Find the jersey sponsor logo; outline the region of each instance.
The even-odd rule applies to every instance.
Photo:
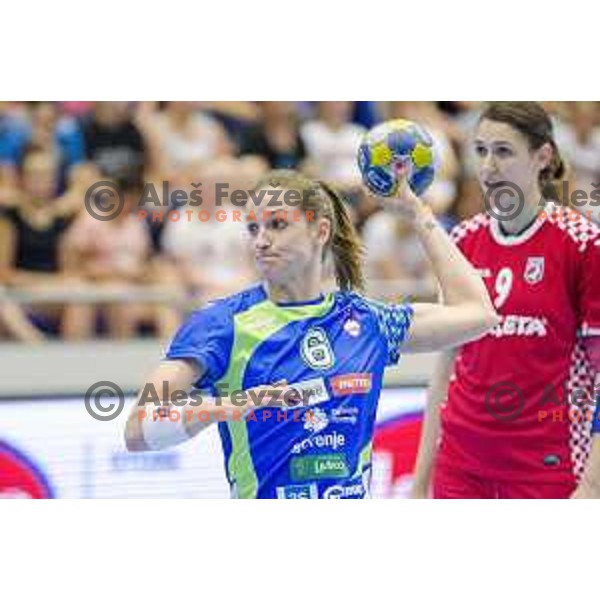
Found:
[[[545,268],[545,261],[544,257],[528,257],[524,273],[524,277],[525,281],[531,285],[535,285],[543,280]]]
[[[316,435],[312,435],[309,437],[294,444],[291,451],[292,454],[299,454],[307,450],[316,448],[319,449],[326,449],[337,450],[343,448],[346,444],[346,438],[344,434],[334,431],[330,433]]]
[[[358,419],[359,409],[356,407],[347,407],[343,406],[334,408],[330,411],[330,423],[342,423],[354,425],[357,423]]]
[[[502,315],[501,322],[490,331],[489,335],[497,338],[510,336],[529,337],[547,337],[547,322],[545,318],[513,315]]]
[[[335,485],[326,489],[323,494],[323,499],[342,499],[363,498],[365,491],[365,489],[362,483],[356,483],[358,484],[344,486],[340,485]]]
[[[276,489],[276,494],[278,499],[318,499],[318,490],[317,485],[313,483],[313,484],[278,486]]]
[[[361,327],[360,323],[356,320],[351,318],[346,321],[343,328],[346,333],[352,337],[358,337],[361,332]]]
[[[332,368],[335,362],[334,354],[326,334],[324,330],[318,326],[310,329],[304,337],[301,343],[301,355],[306,365],[316,370],[326,370]]]
[[[323,378],[321,377],[293,383],[288,386],[297,391],[304,406],[312,406],[329,400],[330,397]]]
[[[333,377],[331,380],[331,385],[334,396],[345,396],[353,394],[366,394],[371,391],[372,385],[372,374],[368,373],[352,373]]]
[[[342,478],[349,477],[349,469],[344,454],[328,454],[312,455],[293,457],[290,462],[290,476],[293,481],[304,481],[334,478]]]
[[[305,429],[313,433],[317,433],[327,427],[329,422],[326,412],[318,408],[306,410],[304,417],[304,429]]]

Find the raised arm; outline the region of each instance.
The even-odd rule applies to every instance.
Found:
[[[403,348],[403,352],[425,352],[452,348],[480,337],[500,321],[490,300],[485,286],[478,273],[463,255],[437,221],[430,208],[423,204],[406,186],[400,197],[388,203],[391,209],[397,210],[410,220],[430,261],[441,290],[441,303],[415,303],[413,307],[415,313],[408,339]]]

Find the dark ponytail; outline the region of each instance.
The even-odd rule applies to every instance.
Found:
[[[550,142],[553,148],[553,155],[550,164],[540,172],[540,188],[544,197],[552,200],[561,201],[562,181],[568,179],[566,166],[561,156],[554,139],[551,139]],[[569,201],[563,198],[562,201]]]

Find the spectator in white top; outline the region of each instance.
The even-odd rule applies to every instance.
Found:
[[[301,133],[307,152],[310,163],[310,172],[314,177],[323,179],[343,189],[351,188],[360,184],[361,178],[357,163],[357,152],[363,136],[366,132],[365,128],[351,121],[354,106],[354,102],[344,101],[326,101],[318,103],[318,118],[304,124],[301,129]]]
[[[229,184],[229,193],[235,189],[249,189],[257,177],[252,176],[246,181],[239,177],[244,174],[244,164],[234,160],[216,161],[194,173],[189,179],[202,182],[202,203],[198,206],[184,205],[171,215],[161,235],[161,247],[166,261],[173,266],[181,284],[193,297],[202,303],[217,297],[228,295],[242,288],[255,279],[254,271],[248,260],[244,240],[245,224],[241,219],[243,212],[241,208],[234,209],[226,199],[217,205],[215,192],[217,184]]]
[[[379,298],[391,301],[399,299],[395,296],[399,290],[402,294],[414,296],[426,296],[431,292],[432,282],[429,262],[414,231],[405,220],[386,211],[379,211],[371,216],[365,223],[362,233],[365,249],[365,274],[370,288],[369,293]],[[393,290],[392,296],[389,290]]]
[[[202,111],[201,102],[168,102],[162,111],[157,110],[156,103],[144,102],[139,105],[136,114],[136,122],[143,132],[151,151],[151,170],[161,173],[170,173],[200,162],[206,163],[219,158],[233,155],[233,147],[223,127],[216,119]]]
[[[596,222],[600,224],[600,208],[595,196],[600,195],[600,135],[598,103],[594,102],[566,102],[571,118],[567,121],[555,121],[555,131],[558,144],[572,172],[570,189],[568,191],[574,207]],[[587,198],[574,198],[576,189],[586,194]],[[593,199],[590,195],[596,191]],[[598,186],[593,185],[598,182]]]

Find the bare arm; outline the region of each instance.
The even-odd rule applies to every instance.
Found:
[[[191,390],[194,384],[203,375],[203,369],[194,362],[186,360],[173,360],[162,363],[142,388],[131,411],[126,425],[125,438],[127,449],[131,451],[146,451],[154,449],[145,438],[146,424],[152,419],[157,399],[162,407],[176,410],[183,428],[168,419],[151,422],[155,426],[176,431],[172,441],[166,441],[164,436],[160,448],[177,444],[190,439],[218,420],[226,419],[241,420],[245,413],[257,407],[279,406],[280,395],[286,391],[287,383],[283,382],[270,386],[263,386],[247,390],[249,396],[235,402],[229,398],[219,398],[218,402],[203,394],[200,402],[195,398],[185,398],[186,394]],[[175,403],[175,393],[179,402]],[[249,392],[255,392],[254,398]]]
[[[166,382],[169,391],[181,390],[187,393],[202,372],[189,361],[178,360],[162,363],[149,379],[143,384],[129,415],[125,429],[125,443],[129,451],[138,452],[150,449],[144,439],[143,426],[144,422],[142,417],[144,404],[142,398],[144,392],[150,385],[154,390],[162,392],[157,396],[162,405],[165,399],[162,393],[163,389],[163,382]]]
[[[591,450],[582,479],[577,488],[571,497],[573,499],[600,499],[600,433],[593,435]]]
[[[3,327],[14,339],[29,343],[39,343],[45,340],[45,336],[29,321],[25,313],[20,306],[10,301],[4,300],[0,296],[0,336]]]
[[[133,117],[134,122],[141,134],[147,147],[149,157],[148,162],[150,166],[150,171],[156,173],[164,173],[168,172],[169,166],[167,158],[163,149],[163,134],[158,122],[161,117],[160,112],[155,101],[140,101],[136,106]]]
[[[126,447],[131,451],[145,451],[151,449],[144,438],[143,430],[144,420],[148,418],[150,408],[156,408],[155,404],[148,404],[147,400],[157,398],[162,406],[171,405],[170,401],[175,392],[182,392],[187,394],[192,388],[193,384],[203,375],[200,367],[191,361],[183,360],[174,360],[163,362],[141,388],[135,403],[131,410],[126,426],[125,435]],[[186,415],[188,408],[181,410],[182,418],[185,418],[184,426],[190,438],[197,434],[202,428],[197,426],[201,423],[196,419],[189,419]],[[155,390],[155,396],[146,395],[149,390]],[[210,406],[200,406],[204,409],[209,410]],[[170,397],[165,398],[165,389]],[[189,407],[192,411],[198,407]],[[207,422],[201,424],[206,426]]]
[[[448,351],[441,354],[437,360],[435,369],[430,382],[418,453],[415,468],[415,474],[413,488],[411,496],[415,498],[428,498],[430,491],[433,469],[440,432],[440,409],[442,402],[446,399],[449,381],[454,367],[456,351]]]
[[[11,281],[12,269],[14,261],[15,247],[15,238],[13,226],[7,219],[0,218],[0,283],[4,282],[7,283]]]

